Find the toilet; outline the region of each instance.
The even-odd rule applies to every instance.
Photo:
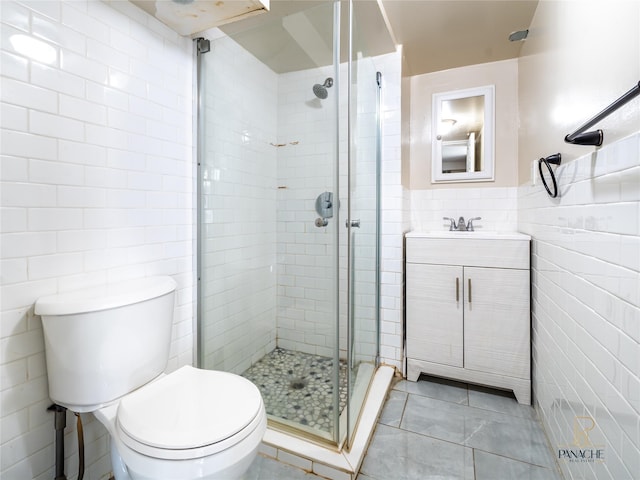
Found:
[[[110,435],[112,465],[116,480],[147,480],[238,479],[245,473],[254,459],[266,428],[266,413],[259,389],[244,377],[225,372],[204,370],[185,366],[169,374],[164,373],[169,358],[176,283],[169,277],[148,277],[94,288],[43,297],[36,302],[35,313],[42,317],[50,397],[55,403],[75,412],[91,412],[107,429]]]

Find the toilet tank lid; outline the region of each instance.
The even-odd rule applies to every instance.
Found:
[[[126,306],[159,297],[167,294],[175,290],[177,284],[170,276],[155,276],[117,282],[90,288],[51,295],[39,298],[35,305],[35,315],[68,315],[93,312]]]

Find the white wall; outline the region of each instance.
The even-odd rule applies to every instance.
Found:
[[[411,189],[451,189],[451,183],[432,183],[431,173],[432,139],[432,94],[491,85],[495,85],[495,119],[494,134],[495,138],[494,181],[456,183],[454,188],[489,188],[517,186],[518,150],[517,140],[518,122],[518,65],[517,58],[495,62],[472,65],[410,77],[410,94],[411,98],[410,111],[410,174],[409,183]]]
[[[519,185],[531,179],[531,161],[561,151],[565,162],[585,155],[586,147],[566,144],[563,138],[638,83],[640,76],[640,31],[638,27],[640,6],[636,0],[586,0],[582,1],[544,1],[539,4],[519,59],[519,94]],[[614,113],[594,128],[606,129],[606,143],[621,139],[637,131],[640,120],[640,110],[637,99],[632,103]]]
[[[605,462],[559,462],[567,479],[636,479],[640,468],[640,198],[640,101],[638,97],[595,128],[604,128],[605,142],[601,148],[566,145],[562,138],[636,84],[640,78],[640,34],[638,30],[640,3],[600,1],[578,2],[540,2],[522,50],[519,91],[521,114],[520,149],[519,228],[532,236],[532,303],[534,400],[550,438],[552,449],[573,448],[576,435],[593,426],[581,443],[584,449],[602,446]],[[531,161],[559,151],[563,156],[562,165],[556,170],[560,193],[557,199],[549,198],[538,180],[536,185],[530,184]]]
[[[91,0],[67,2],[51,1],[1,2],[2,106],[2,271],[1,366],[1,477],[8,480],[47,479],[54,477],[53,415],[45,410],[49,405],[41,321],[33,313],[33,303],[40,296],[121,279],[161,274],[171,275],[178,283],[169,371],[192,361],[193,278],[192,265],[192,219],[194,215],[191,115],[191,41],[178,36],[127,2],[106,3]],[[105,429],[85,415],[86,479],[104,478],[111,469]],[[69,415],[66,439],[68,477],[74,479],[78,461],[73,416]],[[18,35],[52,51],[52,59],[42,58],[37,51],[20,51],[13,42]]]
[[[517,229],[517,195],[518,161],[517,131],[518,99],[517,92],[518,66],[516,59],[463,67],[411,77],[407,83],[410,91],[410,161],[405,163],[405,183],[410,189],[411,230],[448,230],[449,222],[443,220],[443,216],[458,219],[461,215],[466,219],[477,217],[483,218],[475,223],[478,230],[493,231],[512,231]],[[487,182],[445,183],[431,184],[431,98],[434,93],[490,85],[495,85],[495,180]]]

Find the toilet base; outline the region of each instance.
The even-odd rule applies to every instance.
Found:
[[[221,470],[215,469],[217,471],[207,473],[206,463],[208,459],[198,459],[200,462],[193,460],[187,462],[196,463],[189,468],[185,469],[185,465],[181,465],[180,468],[170,468],[175,466],[173,461],[160,460],[158,461],[165,463],[166,470],[163,476],[156,474],[149,475],[138,472],[132,471],[126,466],[114,442],[110,438],[111,448],[111,458],[114,480],[209,480],[239,480],[250,467],[257,455],[258,451],[258,445],[250,452],[237,459],[235,463],[229,465]],[[185,470],[189,470],[192,473],[200,476],[193,476],[185,477]],[[176,463],[185,462],[178,460]]]

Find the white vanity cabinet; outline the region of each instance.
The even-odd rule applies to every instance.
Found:
[[[415,382],[422,373],[512,390],[520,403],[531,404],[530,371],[530,296],[529,251],[530,237],[520,234],[485,234],[466,232],[444,232],[440,234],[410,233],[406,235],[406,340],[407,378]]]

